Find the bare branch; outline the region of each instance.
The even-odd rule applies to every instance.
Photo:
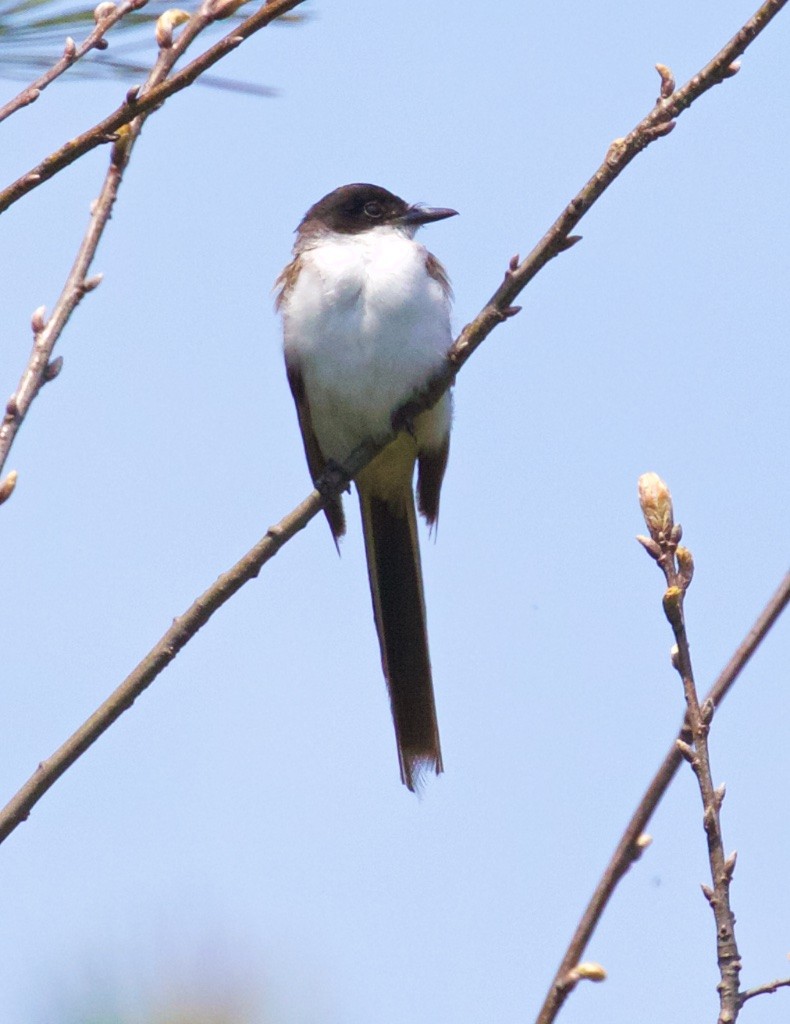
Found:
[[[672,662],[682,680],[687,709],[686,719],[694,746],[687,750],[681,749],[696,776],[703,805],[703,816],[713,888],[703,886],[703,892],[713,912],[716,926],[716,949],[721,981],[718,986],[720,1002],[719,1024],[734,1024],[740,1010],[739,985],[741,962],[735,935],[735,918],[730,905],[730,885],[736,862],[735,854],[727,857],[724,850],[720,812],[725,793],[724,787],[714,788],[709,752],[708,735],[715,704],[709,700],[700,703],[694,678],[684,612],[684,601],[693,573],[693,561],[689,550],[679,544],[683,531],[674,521],[671,496],[666,484],[654,473],[643,474],[639,481],[640,503],[651,538],[662,552],[657,561],[668,585],[663,600],[664,610],[675,637]]]
[[[304,0],[270,0],[257,11],[177,73],[159,82],[143,95],[125,101],[117,110],[85,132],[69,141],[16,181],[0,192],[0,213],[84,154],[112,139],[119,129],[141,115],[150,113],[172,95],[187,87],[209,68],[235,49],[248,37],[267,26],[284,14],[306,1]],[[186,38],[188,45],[195,37],[196,14],[183,29],[178,42]],[[224,5],[214,9],[205,3],[200,10],[211,14],[209,21],[228,15]],[[184,52],[185,46],[179,49],[179,55]]]
[[[63,55],[43,74],[0,108],[0,123],[12,114],[37,100],[45,88],[76,63],[92,49],[105,49],[107,44],[105,37],[106,33],[129,13],[144,7],[148,0],[124,0],[117,6],[110,4],[100,4],[94,13],[96,24],[94,28],[81,44],[76,45],[70,37],[66,40]]]
[[[552,1024],[569,993],[563,981],[570,971],[580,960],[619,882],[642,852],[641,837],[659,803],[683,762],[683,756],[678,746],[689,736],[688,727],[684,724],[646,790],[625,829],[578,924],[549,989],[537,1019],[537,1024]],[[787,573],[746,636],[707,694],[705,700],[718,707],[790,601],[790,573]]]
[[[772,994],[784,987],[790,987],[790,978],[786,978],[749,989],[742,992],[739,997],[741,1007],[747,1000],[763,994]]]

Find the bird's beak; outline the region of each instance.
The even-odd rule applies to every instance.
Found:
[[[434,208],[416,204],[409,207],[403,216],[400,218],[402,223],[409,225],[417,226],[458,215],[458,211],[447,208]]]

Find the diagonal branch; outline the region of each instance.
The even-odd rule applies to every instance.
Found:
[[[676,740],[688,741],[691,736],[685,723],[646,790],[624,831],[579,922],[553,979],[536,1020],[536,1024],[552,1024],[575,984],[572,972],[580,960],[619,882],[642,853],[644,845],[640,840],[654,812],[683,762]],[[789,571],[705,697],[704,701],[718,707],[773,626],[790,602],[790,573]]]
[[[730,905],[730,886],[736,862],[736,853],[727,857],[725,853],[720,813],[725,794],[724,785],[716,788],[713,781],[708,736],[716,705],[711,701],[700,702],[694,677],[684,607],[685,597],[694,573],[693,556],[688,548],[680,544],[683,529],[674,520],[671,495],[667,486],[654,472],[639,477],[640,502],[650,537],[637,537],[663,573],[667,586],[663,599],[664,611],[673,631],[675,642],[672,652],[672,663],[681,678],[687,707],[686,722],[691,743],[682,738],[677,739],[678,752],[689,762],[697,780],[703,805],[703,822],[707,840],[712,886],[701,886],[715,917],[717,958],[721,979],[718,988],[720,1000],[719,1024],[734,1024],[740,1010],[739,985],[741,963],[735,932],[735,917]]]
[[[739,997],[739,1002],[741,1006],[748,1000],[757,996],[765,994],[774,994],[781,988],[790,987],[790,978],[786,978],[773,981],[742,992]]]
[[[667,69],[661,69],[664,92],[669,92],[625,139],[613,143],[602,166],[569,204],[524,262],[512,259],[501,284],[471,324],[466,325],[450,349],[444,368],[393,416],[393,424],[408,422],[415,412],[429,408],[452,384],[459,369],[496,326],[519,311],[510,303],[547,262],[577,241],[568,233],[638,153],[669,130],[670,121],[716,83],[733,74],[732,63],[788,0],[768,0],[747,24],[700,73],[676,93],[667,87],[670,79]],[[86,751],[135,700],[218,609],[246,583],[255,578],[266,563],[323,508],[328,499],[341,493],[351,480],[393,437],[372,439],[352,453],[344,467],[334,467],[325,473],[307,498],[265,534],[261,541],[191,605],[104,704],[37,770],[0,813],[0,843],[27,817],[35,804],[79,756]],[[577,956],[552,988],[557,991],[554,1011],[538,1019],[545,1023],[552,1020],[568,992],[560,986],[569,970],[579,961]],[[273,0],[244,25],[276,8],[279,14],[297,4],[298,0]],[[156,95],[161,103],[162,94],[154,87],[144,99]],[[598,920],[593,918],[590,933]]]

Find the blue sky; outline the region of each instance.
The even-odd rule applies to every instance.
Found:
[[[355,506],[340,560],[318,519],[216,616],[124,718],[56,785],[0,851],[0,985],[12,1024],[66,1020],[71,1009],[105,998],[130,1022],[179,994],[242,993],[254,1022],[521,1022],[534,1017],[582,908],[682,715],[682,689],[669,664],[660,575],[632,538],[643,529],[635,496],[638,474],[653,469],[667,478],[698,569],[686,606],[694,663],[702,688],[715,678],[787,568],[788,448],[788,17],[782,14],[747,53],[740,75],[713,90],[628,169],[579,227],[585,241],[547,267],[523,295],[523,313],[493,334],[458,378],[452,447],[436,544],[423,537],[423,563],[445,773],[417,799],[402,788],[373,625]],[[191,601],[309,491],[309,481],[282,362],[271,289],[304,209],[337,184],[366,180],[462,215],[421,232],[452,276],[459,329],[495,289],[512,253],[528,251],[620,137],[647,112],[659,90],[654,62],[669,63],[680,83],[700,68],[753,12],[747,2],[470,5],[435,1],[416,7],[314,1],[306,25],[266,31],[234,53],[221,72],[280,89],[269,101],[198,88],[173,98],[146,126],[96,263],[106,280],[80,307],[58,347],[64,371],[38,398],[11,455],[19,487],[5,508],[0,779],[8,797],[106,696]],[[655,843],[626,878],[587,953],[610,972],[605,985],[580,987],[562,1013],[564,1022],[715,1019],[713,920],[698,888],[708,872],[698,793],[685,771],[650,825]],[[716,718],[711,741],[715,781],[728,783],[723,818],[726,847],[740,851],[733,892],[747,986],[788,974],[787,677],[790,627],[782,620]],[[10,395],[29,353],[32,309],[53,305],[82,235],[108,156],[97,150],[2,217],[0,381]],[[127,85],[63,82],[5,124],[0,164],[4,184],[117,105]],[[749,1004],[749,1024],[778,1019],[787,994]]]

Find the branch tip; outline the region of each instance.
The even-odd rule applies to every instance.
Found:
[[[89,278],[84,279],[81,288],[83,294],[86,294],[96,289],[100,285],[103,280],[104,274],[100,272]]]
[[[655,472],[649,472],[641,475],[638,481],[638,492],[640,507],[651,537],[655,541],[660,545],[671,532],[674,525],[673,511],[671,494],[666,483]]]
[[[672,119],[664,121],[645,129],[644,135],[650,140],[665,136],[672,132],[676,125],[676,121]]]
[[[155,31],[155,35],[156,41],[160,49],[170,49],[173,45],[173,32],[175,28],[187,22],[190,18],[190,14],[184,9],[173,8],[166,11],[157,19]]]
[[[115,13],[116,9],[116,4],[111,2],[108,0],[104,0],[96,6],[93,12],[93,16],[94,20],[97,25]]]
[[[563,980],[563,986],[567,988],[573,987],[581,980],[587,980],[598,983],[605,981],[607,977],[607,973],[605,969],[601,964],[593,962],[584,962],[579,964],[568,972]]]
[[[690,763],[693,763],[695,756],[693,748],[687,743],[679,738],[678,738],[675,743],[676,748],[683,758]]]
[[[664,594],[662,603],[665,614],[670,624],[675,628],[682,622],[682,608],[683,592],[682,588],[673,585],[667,588]]]
[[[635,539],[639,542],[650,556],[650,557],[657,561],[662,555],[661,549],[657,542],[651,538],[643,535],[637,535]]]
[[[558,247],[558,252],[565,252],[581,241],[583,236],[579,235],[570,235],[562,240]]]
[[[668,66],[658,62],[655,67],[661,78],[661,86],[660,95],[662,99],[667,99],[675,90],[676,84],[674,76],[671,70]]]
[[[42,305],[33,312],[31,319],[31,325],[34,335],[38,335],[45,329],[46,325],[45,315],[46,311],[46,306]]]
[[[11,470],[0,484],[0,504],[3,504],[11,495],[15,488],[18,477],[18,474],[16,470]]]
[[[61,371],[63,364],[63,356],[59,356],[48,363],[44,371],[43,378],[44,382],[49,382],[57,377]]]

